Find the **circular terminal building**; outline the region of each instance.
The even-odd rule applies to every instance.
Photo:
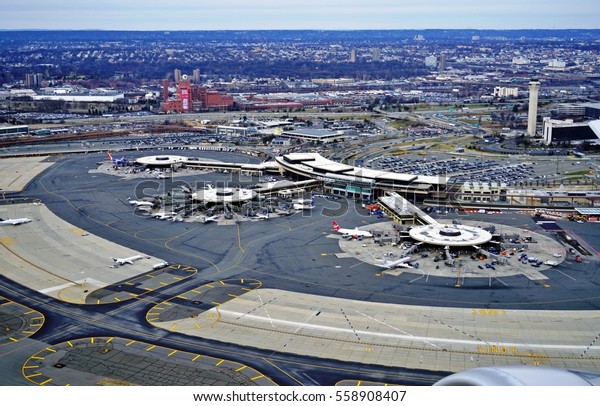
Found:
[[[422,226],[414,227],[409,230],[409,234],[412,239],[416,241],[428,244],[435,245],[453,247],[467,247],[480,246],[492,240],[492,234],[484,229],[476,227],[459,224],[446,225],[448,224],[435,223]]]
[[[141,165],[148,167],[161,168],[166,168],[171,167],[174,165],[183,163],[187,162],[188,158],[182,156],[168,155],[157,155],[155,156],[147,156],[136,159],[136,162]]]

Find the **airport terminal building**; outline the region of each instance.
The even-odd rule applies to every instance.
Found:
[[[549,145],[559,143],[566,143],[576,144],[586,141],[592,143],[600,143],[600,120],[595,120],[588,122],[580,123],[576,123],[571,120],[557,120],[546,118],[548,119],[544,119],[543,128],[543,132],[544,144]]]
[[[402,174],[347,165],[332,161],[316,153],[291,153],[276,158],[277,163],[290,174],[300,179],[316,179],[322,181],[325,193],[357,199],[371,200],[383,195],[387,191],[395,191],[413,199],[429,197],[445,196],[448,178],[443,176],[424,176],[409,174]]]

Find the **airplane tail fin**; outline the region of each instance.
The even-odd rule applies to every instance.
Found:
[[[110,161],[111,160],[112,162],[113,159],[110,153],[110,152],[107,151],[107,155]]]
[[[340,227],[336,221],[334,221],[332,222],[333,226],[333,230],[337,231],[341,228]]]

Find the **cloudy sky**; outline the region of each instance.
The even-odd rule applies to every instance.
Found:
[[[549,29],[578,28],[600,28],[600,13],[596,0],[366,0],[173,0],[22,0],[8,2],[0,7],[0,29],[76,29],[169,30],[302,29],[409,29],[444,28],[500,29],[543,28]]]

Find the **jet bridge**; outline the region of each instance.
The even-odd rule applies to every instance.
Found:
[[[379,198],[379,202],[383,211],[394,221],[401,224],[409,222],[422,225],[436,225],[438,222],[415,205],[409,202],[406,198],[395,192],[387,192],[387,194]]]

